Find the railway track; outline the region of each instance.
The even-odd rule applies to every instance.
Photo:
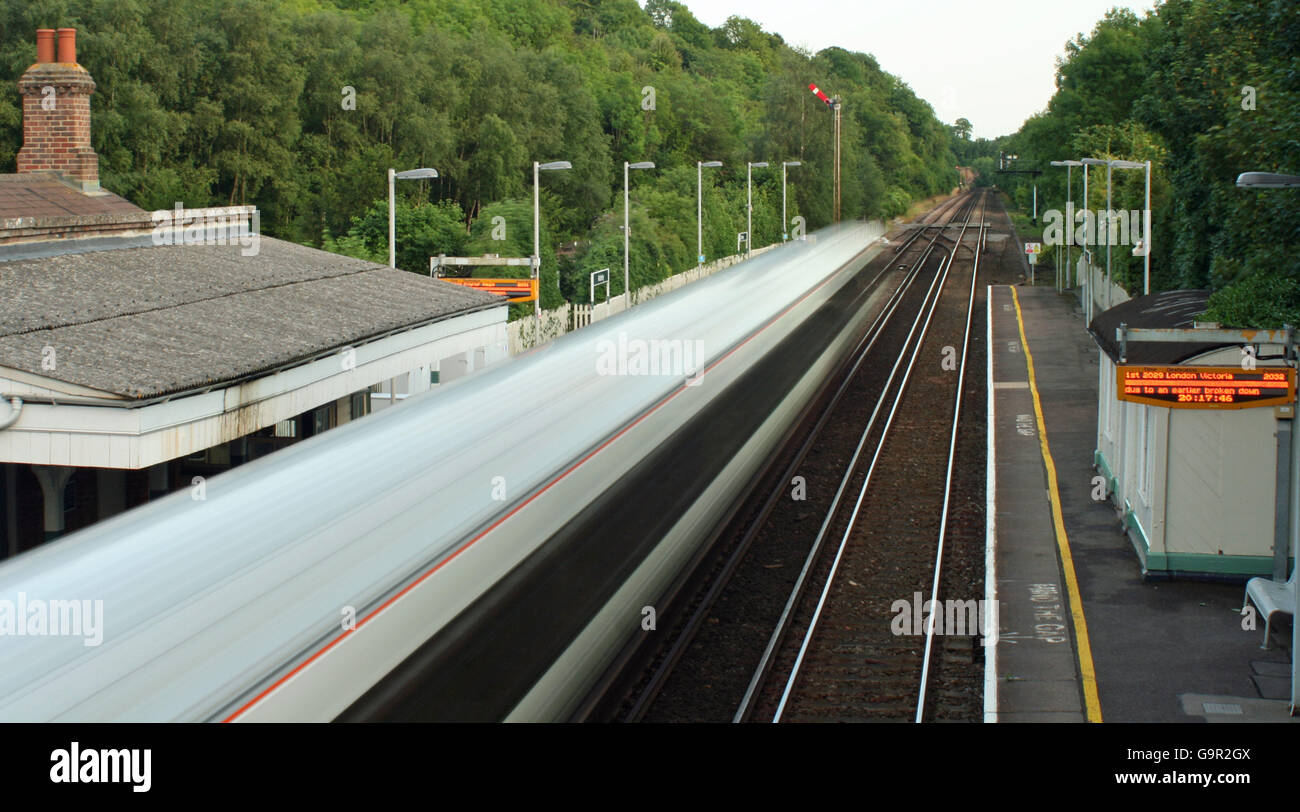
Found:
[[[734,720],[844,721],[871,719],[924,720],[929,703],[942,713],[948,695],[930,696],[931,668],[941,673],[955,651],[968,650],[973,665],[977,648],[968,634],[963,645],[936,647],[936,615],[916,610],[942,600],[944,543],[947,536],[961,398],[968,348],[982,226],[976,226],[975,246],[965,245],[972,222],[982,222],[983,207],[974,196],[956,209],[948,224],[961,226],[907,343],[911,351],[900,354],[842,481],[842,493],[857,493],[851,504],[837,497],[804,567],[810,581],[820,581],[820,589],[809,589],[808,581],[795,587]],[[821,559],[827,538],[838,540],[828,567]],[[970,248],[970,268],[958,267],[963,248]],[[956,601],[982,594],[972,591]]]
[[[974,297],[977,251],[968,274],[954,270],[976,204],[974,199],[958,210],[954,220],[966,217],[937,283],[911,354],[898,357],[886,397],[879,400],[842,484],[861,477],[853,507],[839,531],[839,542],[810,616],[800,623],[802,590],[793,595],[783,619],[736,715],[736,721],[770,717],[772,721],[849,720],[866,717],[901,718],[910,706],[915,721],[922,721],[926,712],[936,633],[935,616],[914,609],[939,603],[961,397]],[[800,642],[790,662],[790,646],[780,649],[791,628],[801,629]],[[838,499],[823,526],[827,531],[843,505]],[[867,447],[874,447],[865,469],[858,471],[859,458]],[[930,590],[910,589],[925,586],[917,578],[927,570],[930,576]],[[950,413],[939,415],[944,396],[954,405]],[[874,431],[876,416],[889,408],[878,433]],[[810,573],[817,563],[818,549],[805,564]],[[950,386],[944,373],[957,372],[957,386]],[[924,641],[918,667],[914,663],[915,647]],[[896,611],[900,599],[907,605],[906,615]],[[965,303],[965,319],[955,318]]]
[[[952,673],[950,646],[936,645],[937,635],[885,641],[851,633],[871,625],[890,631],[889,606],[902,587],[920,584],[931,595],[965,589],[973,574],[934,566],[951,500],[957,431],[935,432],[948,452],[907,453],[918,418],[944,394],[947,404],[959,404],[975,278],[974,257],[983,241],[984,204],[979,192],[956,197],[924,216],[887,258],[877,281],[891,292],[811,415],[797,431],[719,543],[716,556],[679,606],[671,633],[609,719],[694,720],[902,718],[900,675],[912,671],[910,692],[921,699],[920,679],[935,688],[942,709]],[[929,536],[925,578],[917,578],[917,558],[928,544],[892,529],[886,538],[862,528],[891,510],[898,515],[931,514],[938,525],[919,534]],[[906,550],[907,567],[906,579],[862,574],[868,562],[893,560],[890,545]],[[939,490],[918,488],[917,475],[939,474]],[[863,583],[877,596],[863,603]],[[925,471],[902,472],[909,460]],[[944,360],[944,347],[951,347],[952,370]],[[978,719],[978,696],[969,713]]]

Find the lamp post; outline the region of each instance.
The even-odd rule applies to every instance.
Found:
[[[537,161],[533,162],[534,202],[533,257],[532,255],[533,272],[538,279],[538,296],[534,299],[535,305],[535,315],[540,313],[540,227],[539,204],[539,171],[546,171],[567,170],[573,168],[569,161],[556,161],[542,164]],[[557,270],[557,291],[560,287],[558,269]]]
[[[834,221],[837,225],[841,220],[841,190],[842,186],[841,161],[841,119],[842,101],[840,96],[836,95],[832,99],[832,106],[834,114],[834,130],[835,144],[834,155],[835,163],[833,179],[833,191],[834,199],[833,203]]]
[[[1065,160],[1063,161],[1051,161],[1051,166],[1065,166],[1067,170],[1067,215],[1067,236],[1065,242],[1066,259],[1065,268],[1067,275],[1070,268],[1070,249],[1074,224],[1073,218],[1072,195],[1072,167],[1081,166],[1082,162],[1075,160]],[[1060,278],[1059,288],[1064,288],[1064,278]]]
[[[1111,246],[1113,219],[1112,212],[1112,174],[1113,168],[1109,160],[1107,162],[1106,186],[1107,190],[1106,227],[1106,284],[1105,289],[1106,309],[1110,310],[1112,297],[1111,290],[1113,283],[1111,275]]]
[[[1088,305],[1087,310],[1087,322],[1091,324],[1092,308],[1091,265],[1091,254],[1090,243],[1094,239],[1095,225],[1089,208],[1088,175],[1088,165],[1083,161],[1079,162],[1083,163],[1084,179],[1085,241],[1082,251],[1084,255],[1088,269],[1087,286]]]
[[[1300,394],[1293,405],[1290,436],[1289,483],[1289,519],[1290,551],[1293,556],[1300,555],[1300,488],[1296,487],[1300,480],[1300,432],[1296,423],[1300,409]],[[1240,188],[1255,189],[1300,189],[1300,175],[1294,175],[1260,172],[1246,172],[1238,175],[1237,184]],[[1300,657],[1295,654],[1300,643],[1300,622],[1293,622],[1291,698],[1289,712],[1293,717],[1300,708]],[[1297,604],[1290,607],[1294,618],[1300,618],[1300,596],[1296,596]],[[1300,366],[1300,358],[1292,357],[1292,362]],[[1288,350],[1294,352],[1294,337]],[[1283,430],[1279,424],[1279,433]]]
[[[1300,188],[1300,176],[1295,175],[1261,172],[1246,172],[1239,175],[1237,181],[1238,186],[1244,188],[1272,189],[1281,188]]]
[[[788,238],[788,224],[786,204],[786,194],[787,168],[791,166],[801,166],[801,161],[787,161],[782,163],[782,238],[784,243]]]
[[[1142,246],[1144,258],[1144,278],[1143,295],[1150,294],[1150,258],[1151,244],[1150,201],[1150,180],[1151,170],[1150,161],[1143,162],[1120,160],[1111,160],[1108,165],[1108,169],[1115,168],[1145,171],[1145,192],[1143,218],[1143,231]],[[1129,232],[1132,233],[1132,224],[1130,223]]]
[[[1150,280],[1150,256],[1153,238],[1151,207],[1151,160],[1145,162],[1145,191],[1143,221],[1144,276],[1144,295],[1149,294]]]
[[[1143,242],[1144,256],[1144,295],[1149,292],[1150,227],[1147,222],[1150,203],[1150,162],[1139,162],[1122,160],[1082,159],[1084,165],[1106,165],[1107,171],[1106,244],[1107,248],[1106,283],[1106,306],[1108,310],[1111,305],[1111,250],[1113,218],[1112,207],[1112,172],[1114,168],[1127,169],[1145,169],[1147,173],[1146,192],[1146,208],[1144,212],[1144,238]]]
[[[713,168],[722,166],[722,162],[716,161],[697,161],[697,248],[698,264],[702,265],[705,261],[705,257],[702,245],[702,167],[708,167]]]
[[[1107,258],[1106,269],[1106,284],[1105,289],[1106,309],[1110,310],[1112,295],[1111,290],[1113,283],[1111,273],[1111,246],[1113,219],[1112,210],[1112,175],[1113,167],[1108,160],[1107,165],[1107,198],[1106,221],[1106,254]]]
[[[389,213],[389,231],[388,236],[389,258],[389,267],[395,269],[395,180],[427,179],[438,177],[438,172],[431,168],[422,168],[397,172],[391,167],[388,171]]]
[[[631,307],[629,262],[629,169],[655,169],[655,163],[648,161],[631,163],[624,161],[624,199],[625,203],[624,232],[624,263],[625,285],[626,306]]]
[[[1085,158],[1080,161],[1086,166],[1107,166],[1107,210],[1106,214],[1107,222],[1107,263],[1105,279],[1107,286],[1105,293],[1107,301],[1107,309],[1109,305],[1109,285],[1110,263],[1109,238],[1110,178],[1109,160]],[[1085,171],[1085,195],[1087,186],[1087,176]],[[1091,309],[1089,315],[1089,323],[1091,320]],[[1091,264],[1089,264],[1091,275]],[[1091,291],[1090,293],[1090,304],[1091,302]]]
[[[748,162],[747,167],[747,227],[746,250],[746,256],[752,256],[752,168],[757,167],[763,168],[768,166],[767,162]]]
[[[1096,239],[1096,224],[1090,209],[1090,200],[1088,194],[1088,171],[1090,166],[1106,164],[1102,159],[1084,158],[1079,160],[1084,168],[1085,246],[1090,246]],[[1094,278],[1091,247],[1084,247],[1087,268],[1085,320],[1086,325],[1090,326],[1094,318],[1095,296],[1093,283]],[[1106,385],[1103,381],[1105,365],[1101,360],[1103,353],[1099,345],[1098,351],[1099,365],[1098,392],[1105,391]],[[1103,431],[1103,414],[1099,409],[1097,421],[1096,448],[1100,448]]]

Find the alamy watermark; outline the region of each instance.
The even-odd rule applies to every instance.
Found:
[[[1134,255],[1142,256],[1150,243],[1146,236],[1151,232],[1151,210],[1099,210],[1095,212],[1085,209],[1076,210],[1072,203],[1068,203],[1064,213],[1053,208],[1043,212],[1044,225],[1043,243],[1047,245],[1087,246],[1110,245],[1135,246]]]
[[[923,600],[922,592],[915,592],[910,602],[904,599],[894,601],[890,610],[894,616],[891,622],[891,631],[895,636],[925,634],[930,623],[934,624],[933,632],[937,635],[960,636],[982,636],[982,644],[986,646],[997,644],[999,628],[999,602],[982,600]]]
[[[164,209],[151,212],[153,244],[157,246],[184,245],[241,245],[241,256],[257,256],[260,250],[260,212],[254,207],[237,207],[185,209],[182,203],[177,202],[173,210]]]
[[[604,376],[666,376],[687,378],[687,386],[693,386],[699,383],[705,357],[703,341],[686,339],[629,339],[627,333],[619,332],[617,341],[603,339],[597,343],[596,374]]]
[[[73,600],[29,598],[26,592],[17,592],[16,600],[0,599],[0,638],[8,636],[81,636],[86,647],[97,647],[103,642],[103,600]]]
[[[79,742],[73,740],[68,748],[55,748],[50,755],[51,766],[49,776],[51,783],[122,783],[132,785],[132,792],[148,792],[151,788],[151,749],[127,748],[116,749],[82,748]]]

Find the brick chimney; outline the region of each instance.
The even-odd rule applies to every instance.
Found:
[[[97,87],[87,71],[76,62],[75,28],[57,29],[57,57],[54,29],[37,29],[37,60],[20,78],[18,84],[23,106],[24,144],[17,155],[17,172],[24,173],[51,170],[60,172],[87,192],[99,190],[98,159],[91,146],[90,131],[90,96]]]

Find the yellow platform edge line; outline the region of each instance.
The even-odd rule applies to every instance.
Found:
[[[1027,339],[1018,294],[1014,286],[1008,286],[1013,296],[1020,338],[1026,361],[1028,377],[1040,440],[1040,447],[1047,474],[1050,504],[1057,543],[1064,574],[1077,646],[1077,655],[1082,682],[1087,721],[1098,723],[1102,721],[1097,682],[1086,621],[1070,547],[1064,523],[1055,464],[1051,454],[1039,392],[1036,385],[1036,374],[1032,355]]]

